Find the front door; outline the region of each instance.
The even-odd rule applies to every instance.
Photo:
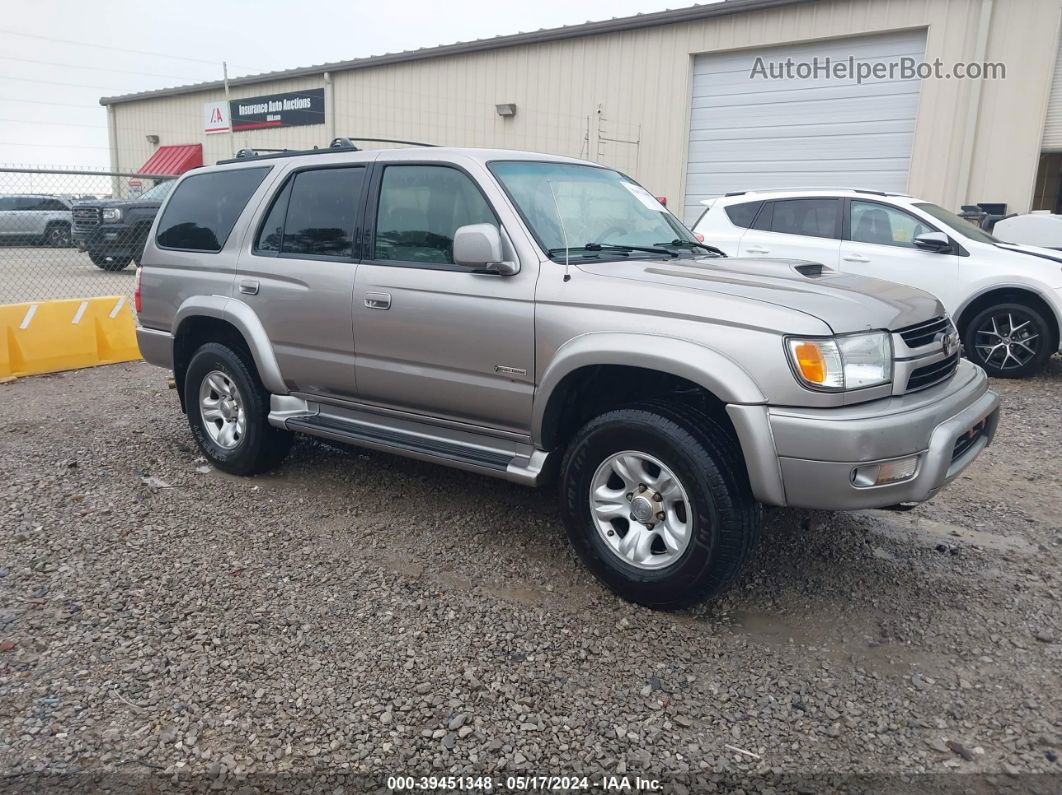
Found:
[[[914,239],[921,234],[940,231],[923,220],[895,206],[870,200],[851,199],[846,209],[844,239],[841,244],[839,266],[842,271],[887,280],[922,289],[938,297],[949,311],[955,311],[961,294],[958,277],[959,257],[955,251],[943,253],[923,250],[915,246]]]
[[[250,305],[264,326],[274,350],[283,379],[291,391],[350,400],[356,395],[351,305],[357,264],[354,254],[356,219],[363,200],[366,166],[346,165],[339,167],[310,167],[296,170],[284,180],[251,244],[239,259],[233,297]]]
[[[534,382],[534,295],[536,268],[526,267],[513,276],[477,274],[452,262],[454,232],[463,225],[500,222],[477,183],[461,169],[441,164],[380,164],[376,166],[367,211],[372,231],[366,242],[366,255],[358,270],[354,295],[354,323],[359,398],[366,403],[522,434],[529,431]]]

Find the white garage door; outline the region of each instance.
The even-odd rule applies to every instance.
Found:
[[[700,56],[695,59],[684,215],[691,222],[702,210],[700,200],[739,190],[794,187],[851,187],[905,192],[921,83],[916,79],[842,79],[820,77],[771,79],[749,78],[758,57],[767,65],[791,59],[794,65],[828,57],[835,62],[853,57],[856,63],[895,63],[906,56],[921,61],[925,50],[925,30]]]

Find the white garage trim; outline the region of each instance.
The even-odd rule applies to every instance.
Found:
[[[894,63],[904,56],[921,62],[925,51],[925,29],[878,35],[697,56],[694,60],[685,189],[684,216],[688,222],[699,216],[701,200],[739,190],[796,187],[854,187],[902,192],[906,191],[920,90],[919,80],[836,79],[831,77],[780,79],[749,78],[758,57],[768,64],[792,59],[793,63],[854,58],[857,63]]]

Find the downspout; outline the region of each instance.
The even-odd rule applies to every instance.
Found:
[[[958,181],[960,204],[967,204],[972,201],[969,194],[978,120],[980,116],[983,80],[976,80],[971,88],[971,96],[967,108],[965,127],[965,138],[963,144],[959,179]],[[987,57],[987,48],[994,0],[982,0],[973,62],[984,63]]]
[[[117,172],[121,171],[117,138],[117,130],[114,106],[113,104],[107,104],[107,121],[109,144],[110,168],[112,172]],[[116,196],[120,196],[120,190],[119,179],[116,177],[112,177],[112,195]]]
[[[327,140],[329,144],[336,138],[336,134],[334,96],[334,88],[330,73],[326,71],[323,74],[323,78],[325,90],[325,115]]]

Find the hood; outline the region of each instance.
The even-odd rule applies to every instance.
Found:
[[[873,329],[896,330],[944,315],[943,305],[933,296],[918,289],[886,281],[838,272],[816,263],[797,260],[735,258],[675,259],[660,260],[579,261],[578,268],[596,275],[708,292],[740,301],[756,302],[785,308],[811,316],[826,324],[835,333],[847,333]]]
[[[161,206],[162,201],[141,201],[137,199],[102,199],[98,200],[81,200],[72,203],[72,207],[99,208],[121,208],[126,209],[143,207],[144,208],[157,208]]]

